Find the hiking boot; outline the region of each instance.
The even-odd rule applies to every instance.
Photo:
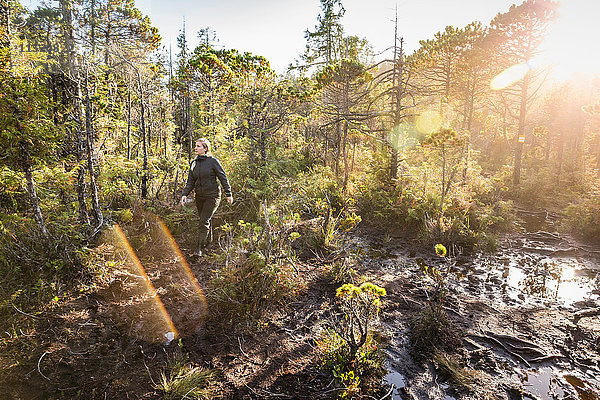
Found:
[[[202,247],[199,247],[193,255],[195,257],[201,257],[203,256]]]

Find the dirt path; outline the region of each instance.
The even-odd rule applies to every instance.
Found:
[[[273,307],[260,319],[233,325],[215,313],[210,301],[208,282],[216,266],[201,260],[188,263],[184,254],[173,252],[171,238],[161,233],[160,226],[150,224],[131,228],[123,234],[131,239],[130,246],[143,268],[143,273],[131,260],[128,248],[115,241],[97,249],[115,268],[102,288],[65,301],[35,318],[35,335],[24,332],[5,344],[1,359],[7,372],[1,380],[9,399],[73,398],[88,399],[161,399],[160,376],[175,355],[187,354],[190,364],[219,371],[214,390],[221,399],[327,399],[336,397],[333,379],[315,366],[318,353],[316,341],[323,329],[326,310],[332,305],[337,285],[327,273],[329,267],[317,259],[305,260],[296,265],[299,291]],[[598,399],[598,377],[600,373],[600,324],[598,316],[572,321],[573,308],[557,304],[497,301],[484,290],[497,293],[502,287],[489,274],[465,273],[463,278],[450,279],[445,308],[453,324],[462,334],[462,349],[453,355],[471,372],[471,389],[460,389],[443,381],[433,362],[419,361],[409,345],[410,321],[425,307],[427,284],[423,277],[422,265],[440,262],[415,242],[372,229],[364,229],[351,241],[355,270],[365,278],[386,288],[387,294],[382,311],[383,330],[388,337],[389,374],[385,380],[397,386],[388,399],[551,399],[555,398]],[[168,343],[164,334],[174,328],[182,339]],[[381,399],[388,389],[383,385],[374,395]],[[26,321],[33,317],[20,315]]]

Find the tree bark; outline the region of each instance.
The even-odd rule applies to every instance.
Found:
[[[92,236],[95,236],[101,228],[103,224],[103,215],[99,203],[98,191],[94,165],[93,146],[94,141],[93,138],[92,115],[92,111],[91,107],[89,82],[87,65],[85,71],[85,86],[86,90],[85,97],[85,117],[86,139],[87,163],[92,200],[92,207],[97,226]]]
[[[32,169],[31,165],[29,161],[27,161],[24,169],[27,185],[29,196],[34,217],[36,223],[40,231],[45,238],[48,238],[49,236],[39,204],[39,198],[38,198],[32,174]]]
[[[518,130],[516,139],[515,156],[513,174],[513,185],[520,185],[521,176],[522,156],[524,144],[519,138],[525,134],[525,128],[527,105],[528,89],[531,77],[530,73],[528,72],[523,79],[521,90],[519,117]]]
[[[141,188],[141,195],[142,199],[146,199],[148,196],[148,154],[147,139],[145,121],[145,99],[144,101],[142,82],[141,75],[138,69],[136,67],[136,71],[138,79],[138,84],[140,95],[140,104],[141,108],[140,112],[141,116],[142,149],[143,153],[143,162]]]
[[[76,191],[77,191],[79,222],[83,225],[89,225],[89,217],[85,197],[86,190],[84,161],[85,159],[85,140],[83,136],[82,111],[82,98],[81,81],[76,59],[75,42],[72,21],[72,5],[71,0],[61,0],[60,4],[63,21],[62,27],[65,44],[67,79],[70,89],[76,93],[72,98],[72,105],[76,123],[74,128],[75,132],[75,142],[77,162],[77,178]]]

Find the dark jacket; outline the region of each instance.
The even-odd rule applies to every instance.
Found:
[[[231,188],[226,175],[219,161],[211,156],[203,155],[198,157],[191,163],[187,181],[182,193],[183,196],[188,196],[194,188],[196,198],[215,198],[220,196],[220,189],[217,181],[217,177],[221,183],[226,197],[232,196]]]

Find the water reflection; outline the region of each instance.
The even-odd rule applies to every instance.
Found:
[[[588,277],[581,273],[581,267],[576,260],[551,260],[545,259],[531,267],[526,267],[510,265],[503,268],[502,277],[505,281],[506,294],[514,300],[521,299],[524,295],[558,301],[566,305],[570,305],[574,303],[594,296],[593,292],[595,285]]]
[[[596,400],[600,399],[600,393],[587,381],[574,375],[565,374],[550,367],[545,367],[532,371],[522,371],[522,377],[521,379],[526,397],[543,400],[548,400],[568,398],[584,400]]]
[[[402,400],[402,396],[400,390],[402,388],[406,386],[406,381],[404,375],[397,371],[392,369],[384,378],[385,384],[390,386],[394,384],[394,388],[391,394],[391,400]]]

